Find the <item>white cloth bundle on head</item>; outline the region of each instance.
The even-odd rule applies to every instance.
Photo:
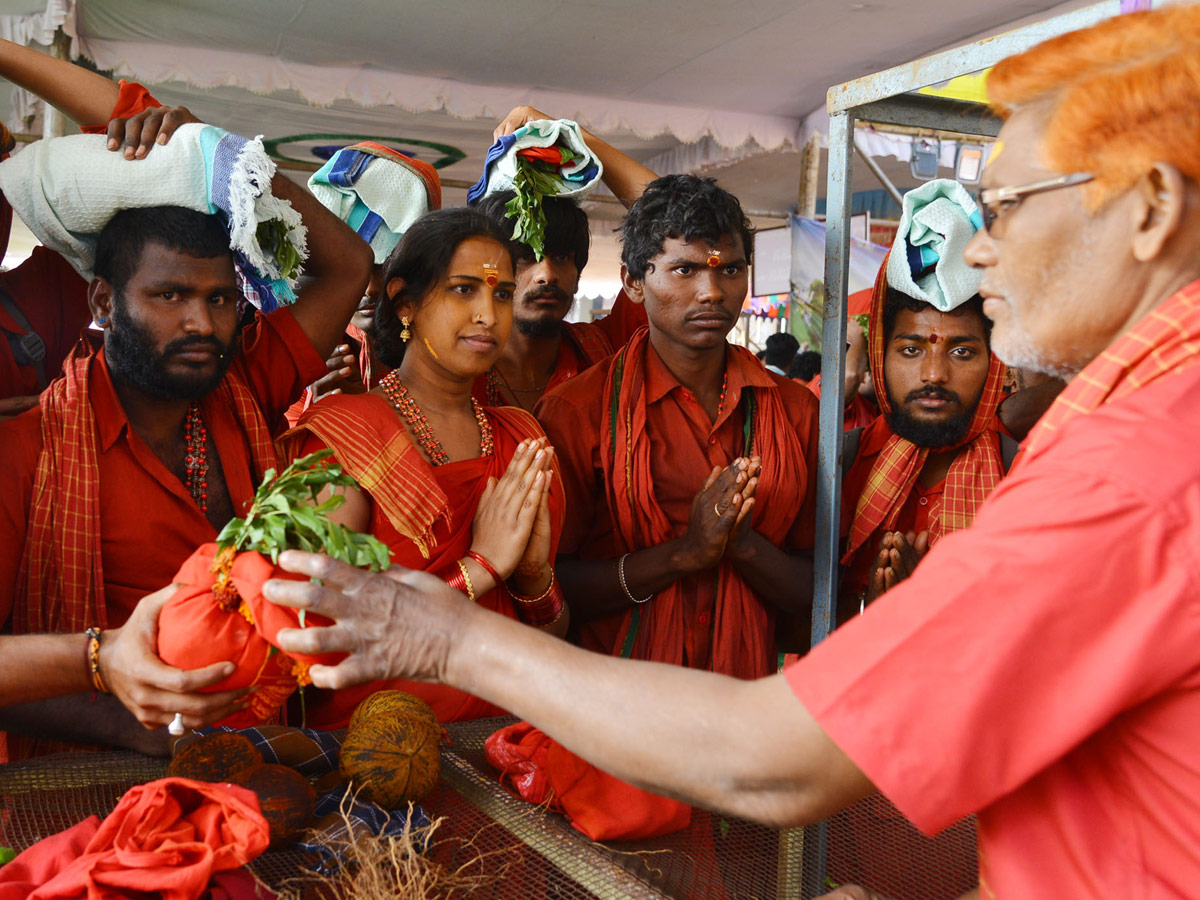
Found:
[[[950,179],[934,179],[904,194],[902,215],[887,266],[887,280],[890,287],[918,300],[929,303],[943,312],[950,311],[968,300],[977,293],[983,272],[968,266],[964,259],[965,247],[983,222],[974,199],[962,185]]]
[[[63,255],[85,280],[92,278],[97,235],[117,212],[125,209],[175,205],[208,214],[219,214],[230,235],[230,247],[242,272],[263,297],[264,307],[295,298],[292,289],[306,253],[305,229],[300,216],[287,201],[274,197],[269,186],[275,167],[259,139],[249,140],[206,124],[181,125],[166,145],[156,145],[142,160],[127,160],[122,153],[108,150],[105,135],[75,135],[38,141],[0,165],[0,189],[23,221],[46,246]]]
[[[414,159],[408,159],[398,152],[372,142],[364,142],[340,149],[308,180],[309,189],[320,203],[365,239],[373,250],[375,263],[382,264],[408,228],[425,214],[441,206],[440,180],[432,166]]]
[[[468,203],[472,205],[485,196],[513,188],[517,170],[518,151],[530,148],[546,148],[562,145],[579,157],[560,168],[561,186],[554,195],[580,199],[588,194],[603,176],[603,165],[588,146],[577,123],[568,119],[530,121],[514,132],[497,140],[489,150],[485,162],[485,170],[479,181],[468,191]]]

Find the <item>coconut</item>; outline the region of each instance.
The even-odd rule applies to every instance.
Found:
[[[403,808],[408,802],[419,802],[433,790],[440,772],[440,745],[442,729],[430,707],[419,699],[398,691],[375,693],[361,703],[352,716],[341,751],[340,771],[362,798],[389,810]]]
[[[262,755],[250,740],[242,734],[231,732],[217,732],[190,741],[177,743],[175,754],[168,767],[167,775],[212,783],[235,782],[241,774],[264,763]]]
[[[287,766],[264,763],[242,773],[234,783],[252,791],[257,795],[261,812],[269,827],[271,849],[277,849],[291,843],[312,821],[316,796],[313,788],[303,776]]]

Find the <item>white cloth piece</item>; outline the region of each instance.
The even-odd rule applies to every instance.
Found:
[[[168,144],[154,147],[143,160],[127,160],[122,153],[107,150],[106,135],[73,135],[34,143],[0,165],[0,190],[41,242],[62,255],[86,280],[92,277],[97,236],[114,214],[122,209],[172,205],[212,214],[207,167],[212,165],[212,149],[226,133],[210,125],[190,124],[179,127]],[[227,189],[230,209],[227,224],[231,237],[231,248],[244,253],[249,263],[270,280],[281,276],[273,256],[259,246],[256,233],[259,223],[279,218],[289,229],[289,239],[303,258],[305,254],[304,229],[300,216],[287,201],[273,197],[268,186],[275,168],[258,140],[246,142],[231,167],[232,176]]]
[[[929,303],[943,312],[950,311],[968,300],[977,293],[982,276],[982,271],[968,266],[964,259],[965,248],[979,226],[980,214],[973,198],[961,184],[949,179],[934,179],[905,194],[902,215],[891,254],[888,259],[887,276],[889,286],[911,297]],[[924,248],[936,255],[936,264],[914,278],[909,259],[909,246],[919,252]]]

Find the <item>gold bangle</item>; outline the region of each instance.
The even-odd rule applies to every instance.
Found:
[[[467,594],[469,599],[472,603],[476,603],[476,597],[468,570],[464,562],[460,559],[457,564],[462,574],[467,590]]]
[[[553,568],[551,568],[551,577],[547,587],[541,595],[535,598],[530,598],[511,590],[509,592],[516,601],[527,604],[536,604],[542,602],[549,596],[555,585],[555,573]]]

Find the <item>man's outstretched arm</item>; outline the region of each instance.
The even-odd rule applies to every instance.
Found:
[[[489,700],[532,722],[567,747],[610,773],[643,788],[777,826],[814,822],[874,791],[870,782],[804,709],[781,676],[750,682],[675,666],[618,659],[584,651],[474,605],[428,573],[403,570],[376,576],[324,557],[291,551],[280,558],[284,568],[324,582],[269,581],[265,595],[274,602],[315,610],[338,621],[333,627],[281,631],[281,647],[290,652],[319,653],[344,650],[352,655],[336,667],[313,666],[311,673],[318,687],[339,688],[371,679],[405,677],[449,684]]]

